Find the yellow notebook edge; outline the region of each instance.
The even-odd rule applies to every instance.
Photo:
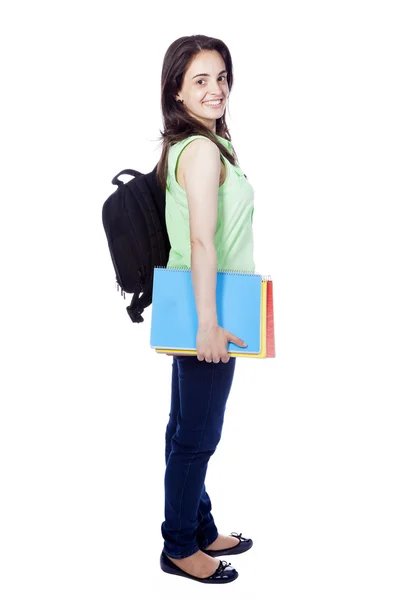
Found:
[[[267,280],[262,279],[261,285],[261,308],[260,306],[261,314],[261,341],[260,352],[256,354],[254,353],[239,353],[231,351],[228,351],[228,355],[231,357],[265,358],[267,354],[267,341],[266,337],[267,313],[267,304],[266,300],[267,290]],[[197,350],[188,350],[164,349],[155,348],[155,352],[162,354],[197,355]]]

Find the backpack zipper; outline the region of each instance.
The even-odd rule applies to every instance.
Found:
[[[123,295],[124,300],[125,298],[125,292],[122,287],[119,286],[118,281],[116,278],[116,287],[118,292],[121,291],[121,296]]]

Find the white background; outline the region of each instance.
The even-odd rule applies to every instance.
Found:
[[[1,134],[2,358],[0,440],[1,597],[5,600],[171,599],[212,597],[326,600],[399,599],[400,524],[399,449],[399,222],[394,212],[399,202],[399,161],[400,157],[399,22],[393,1],[189,3],[170,1],[161,6],[148,2],[37,2],[8,3],[1,16],[2,83]],[[102,204],[114,190],[110,180],[124,167],[150,172],[159,158],[161,64],[167,48],[178,37],[200,33],[221,38],[231,50],[235,77],[227,119],[241,166],[255,189],[254,229],[256,270],[273,276],[277,358],[263,361],[238,359],[221,441],[209,464],[207,483],[220,533],[241,532],[255,541],[252,551],[229,559],[241,574],[231,586],[208,586],[162,573],[159,567],[163,513],[164,437],[169,408],[172,358],[156,355],[149,347],[151,308],[146,309],[144,324],[132,324],[125,310],[130,298],[119,297],[101,218]]]

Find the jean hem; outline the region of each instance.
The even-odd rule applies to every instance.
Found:
[[[214,538],[210,539],[212,540],[210,541],[207,539],[205,544],[203,545],[202,543],[201,547],[199,544],[199,549],[202,550],[203,550],[213,543],[217,539],[219,534],[218,531],[217,532]]]
[[[196,553],[199,549],[198,545],[196,543],[196,546],[190,551],[174,555],[165,550],[165,547],[163,550],[164,554],[165,554],[170,558],[177,559],[181,559],[186,558]]]

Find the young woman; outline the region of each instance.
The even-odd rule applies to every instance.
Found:
[[[253,216],[253,189],[237,162],[225,118],[226,105],[233,82],[232,60],[227,46],[220,40],[201,35],[180,37],[167,49],[162,68],[162,82],[163,148],[157,171],[160,184],[166,192],[166,223],[171,246],[167,268],[181,267],[191,269],[198,321],[196,356],[173,355],[171,406],[166,433],[165,519],[161,527],[164,545],[160,561],[163,571],[208,583],[227,583],[237,578],[238,572],[227,563],[215,557],[244,552],[252,546],[252,541],[234,533],[230,536],[219,534],[211,512],[211,501],[204,485],[208,461],[215,451],[221,436],[225,409],[235,370],[236,358],[228,356],[227,347],[229,341],[244,347],[246,342],[218,326],[216,306],[216,270],[254,272],[252,220]]]

